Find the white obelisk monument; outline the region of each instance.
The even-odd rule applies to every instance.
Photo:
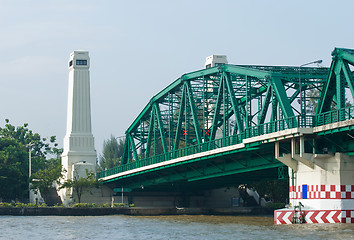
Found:
[[[91,129],[90,83],[90,77],[89,72],[90,62],[89,53],[86,51],[75,51],[70,54],[69,67],[68,103],[67,110],[67,125],[66,134],[64,138],[64,146],[62,156],[62,164],[64,169],[66,170],[64,180],[75,178],[86,177],[86,170],[95,172],[96,168],[96,159],[97,155],[94,146],[94,138]],[[71,190],[66,189],[62,189],[59,193],[64,204],[68,204],[70,201]]]

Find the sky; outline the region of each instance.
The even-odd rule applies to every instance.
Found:
[[[4,127],[5,119],[9,119],[11,124],[18,126],[28,122],[30,129],[44,137],[57,136],[57,141],[62,147],[66,129],[68,81],[68,62],[70,53],[75,50],[89,50],[90,60],[92,129],[98,154],[102,152],[103,141],[113,135],[117,137],[123,136],[126,130],[153,96],[183,74],[203,68],[207,56],[214,54],[226,54],[229,64],[274,65],[291,65],[296,66],[319,59],[323,60],[322,66],[329,66],[331,61],[331,51],[336,47],[349,48],[354,49],[354,32],[352,28],[354,1],[306,0],[293,1],[257,0],[250,1],[228,0],[183,0],[173,1],[157,0],[143,1],[131,0],[127,1],[115,0],[0,0],[0,127]]]

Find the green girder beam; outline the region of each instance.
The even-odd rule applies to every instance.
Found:
[[[132,138],[131,134],[128,134],[127,136],[129,140],[130,144],[130,148],[132,149],[132,153],[135,160],[135,161],[139,160],[139,159],[136,149],[135,143],[133,137]]]
[[[330,111],[330,107],[332,102],[333,97],[335,93],[335,83],[336,79],[334,71],[336,65],[336,61],[332,61],[329,74],[328,79],[323,86],[321,91],[320,92],[320,97],[317,106],[316,110],[316,114],[320,114],[324,112]]]
[[[186,91],[184,87],[183,86],[182,91],[181,102],[179,110],[179,114],[178,119],[176,133],[174,145],[173,151],[174,150],[178,149],[179,141],[180,141],[181,131],[182,122],[185,109],[185,107],[186,95],[185,97]]]
[[[231,73],[236,73],[241,75],[254,77],[259,78],[265,78],[270,76],[269,72],[257,69],[249,68],[241,66],[231,65],[221,65],[223,66],[219,66],[226,72]]]
[[[335,101],[337,104],[337,108],[345,107],[345,83],[347,83],[353,96],[353,73],[351,73],[348,64],[354,65],[354,50],[350,49],[339,48],[335,48],[331,55],[333,56],[329,74],[327,80],[324,84],[321,92],[316,114],[320,114],[331,110],[331,104],[333,100],[334,95],[336,95]]]
[[[191,86],[189,81],[186,81],[185,84],[186,91],[187,89],[189,103],[192,114],[193,121],[196,134],[197,142],[199,144],[202,142],[200,124],[198,120],[196,108],[194,102],[195,104],[195,100],[193,95],[193,91],[191,90]]]
[[[221,103],[222,103],[223,91],[222,92],[223,88],[224,82],[225,81],[221,80],[218,89],[218,93],[216,102],[216,106],[214,110],[214,115],[212,123],[211,133],[210,136],[211,139],[215,139],[215,137],[218,125],[217,123],[221,117],[219,113],[220,113]]]
[[[154,116],[152,111],[150,118],[150,122],[148,134],[147,145],[145,156],[145,158],[149,157],[150,155],[151,142],[152,136],[154,129],[154,127],[155,121]]]
[[[340,48],[335,48],[333,52],[332,51],[332,56],[343,59],[354,64],[354,50],[350,49]]]
[[[352,96],[354,96],[354,78],[352,74],[348,65],[348,63],[344,63],[344,65],[342,69],[346,80],[347,80],[348,85],[351,92]]]
[[[164,153],[168,152],[167,143],[166,144],[165,130],[162,121],[160,109],[157,103],[155,103],[154,106],[156,113],[157,123],[158,121],[160,135],[162,144],[163,150]],[[156,145],[156,141],[155,139],[155,143]]]
[[[240,111],[239,113],[239,108],[237,100],[235,97],[235,93],[232,87],[232,83],[230,80],[230,79],[227,74],[223,74],[223,76],[225,80],[227,88],[231,101],[232,109],[235,116],[235,121],[237,126],[238,132],[243,132],[244,128],[244,125],[242,121]],[[234,134],[236,134],[236,128],[235,126]]]
[[[279,78],[272,78],[271,80],[272,86],[276,95],[276,97],[280,105],[285,118],[290,118],[295,116],[293,111],[289,100],[286,93],[284,86],[282,82]]]
[[[262,104],[262,108],[259,114],[259,119],[258,124],[262,124],[264,123],[267,112],[269,105],[272,94],[272,88],[270,83],[267,88],[267,90],[265,96],[264,104]]]
[[[341,74],[343,63],[344,62],[340,59],[339,59],[334,70],[334,71],[336,75],[336,86],[337,108],[344,108],[345,106],[345,94],[344,79],[343,79]]]

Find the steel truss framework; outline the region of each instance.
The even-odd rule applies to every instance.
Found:
[[[340,109],[345,107],[347,98],[346,93],[346,88],[349,88],[351,93],[352,97],[354,96],[354,82],[353,73],[350,69],[350,66],[354,66],[354,50],[348,49],[339,48],[335,48],[332,54],[333,59],[330,68],[328,79],[323,86],[317,108],[316,114],[320,114],[331,110],[331,105],[333,101],[336,103],[336,108]]]
[[[153,97],[131,125],[126,132],[125,145],[123,156],[123,164],[184,148],[235,135],[246,132],[251,128],[269,122],[291,119],[300,113],[298,100],[302,91],[305,104],[309,100],[306,92],[314,88],[321,90],[316,111],[317,115],[329,111],[333,100],[338,108],[344,108],[346,96],[345,88],[349,88],[353,96],[354,88],[353,75],[349,66],[354,64],[354,50],[336,48],[333,52],[333,61],[330,68],[320,68],[281,66],[224,65],[185,74],[176,80],[163,90]],[[301,70],[301,82],[299,78],[300,74]]]

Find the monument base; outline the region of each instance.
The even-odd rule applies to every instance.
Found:
[[[354,223],[354,210],[302,210],[300,213],[301,219],[304,220],[298,223]],[[294,219],[295,211],[287,208],[274,211],[274,224],[291,224],[295,223]]]

